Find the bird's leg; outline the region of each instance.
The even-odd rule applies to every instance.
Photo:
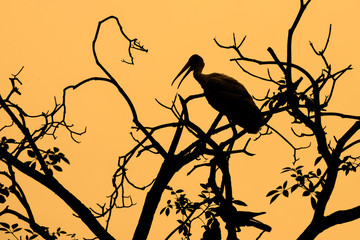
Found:
[[[232,122],[233,121],[228,118],[229,123],[233,133],[233,137],[235,137],[237,133],[236,127],[234,123]]]

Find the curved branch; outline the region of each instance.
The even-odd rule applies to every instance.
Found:
[[[136,39],[130,40],[124,33],[120,24],[119,20],[115,16],[111,16],[104,19],[98,23],[98,26],[92,44],[92,49],[94,58],[96,63],[100,68],[108,77],[110,82],[116,87],[119,92],[123,97],[127,103],[131,111],[133,117],[133,121],[139,128],[149,139],[152,143],[155,148],[162,156],[162,157],[166,158],[167,154],[167,153],[163,148],[151,135],[147,130],[140,122],[138,119],[137,113],[133,104],[131,100],[124,90],[123,89],[117,82],[115,79],[100,62],[97,55],[96,50],[96,44],[100,30],[102,24],[107,21],[111,19],[114,19],[119,27],[120,30],[123,35],[130,43],[134,41],[136,42]],[[134,48],[136,50],[144,51],[146,52],[147,50],[143,48],[143,47],[137,44],[134,45],[137,47],[131,47],[129,48]],[[130,55],[131,53],[129,49]],[[132,57],[132,55],[129,56]]]
[[[352,221],[360,218],[360,206],[358,206],[351,209],[345,210],[340,210],[333,213],[325,217],[324,222],[325,225],[324,228],[329,228],[335,225],[344,223]]]

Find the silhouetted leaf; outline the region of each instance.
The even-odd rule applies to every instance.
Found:
[[[9,231],[5,228],[0,228],[0,231]]]
[[[320,168],[318,168],[316,174],[318,176],[320,176],[322,172]]]
[[[270,201],[270,204],[276,200],[280,194],[277,194],[273,196]]]
[[[266,196],[267,197],[268,197],[278,192],[277,190],[271,190],[271,192],[270,190]]]
[[[206,198],[205,194],[202,192],[200,193],[202,194],[197,195],[202,198]]]
[[[181,189],[179,189],[175,191],[177,192],[175,193],[181,193],[185,191]]]
[[[240,200],[234,200],[233,203],[237,205],[243,206],[247,206],[248,205],[244,202]]]
[[[283,168],[281,173],[283,173],[293,170],[293,169],[289,167],[284,167],[286,168]]]
[[[322,156],[318,156],[320,157],[317,157],[314,163],[314,167],[315,166],[319,163],[322,158]]]
[[[304,191],[302,196],[305,196],[303,197],[308,196],[310,195],[310,192],[308,191]]]
[[[287,181],[285,181],[282,188],[285,189],[287,185]]]
[[[288,190],[284,190],[283,193],[284,196],[287,197],[289,196],[289,194]]]
[[[170,213],[170,209],[168,208],[166,208],[165,213],[165,214],[167,217]]]
[[[207,184],[205,184],[201,183],[200,186],[205,189],[207,189]]]
[[[0,225],[8,229],[10,228],[10,225],[6,223],[2,222],[0,222]]]
[[[64,155],[60,155],[59,153],[60,160],[61,159],[68,164],[70,164],[70,162]]]
[[[33,235],[29,238],[30,240],[34,239],[39,235],[35,234]]]
[[[56,165],[52,166],[54,167],[54,169],[60,172],[62,172],[63,171],[61,167]]]
[[[0,202],[1,204],[6,202],[6,198],[2,195],[0,195]]]
[[[59,148],[55,147],[53,149],[55,153],[59,151]]]
[[[309,191],[312,192],[314,191],[314,184],[311,182],[309,182]]]
[[[166,186],[165,189],[170,190],[174,189],[173,188],[169,186]]]
[[[28,150],[27,153],[29,157],[34,158],[35,158],[35,154],[32,150]]]
[[[15,229],[18,227],[18,224],[16,223],[11,226],[14,230]]]
[[[166,207],[165,207],[161,209],[160,214],[161,215],[166,209]]]
[[[22,228],[18,228],[16,229],[12,232],[17,232],[21,230],[22,230]]]
[[[5,142],[10,143],[15,143],[15,139],[9,139]]]

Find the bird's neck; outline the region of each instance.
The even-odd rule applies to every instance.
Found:
[[[198,81],[200,85],[204,88],[205,84],[206,86],[207,81],[207,77],[206,77],[207,75],[202,73],[203,67],[204,69],[204,64],[202,63],[200,63],[194,70],[193,72],[194,78]]]

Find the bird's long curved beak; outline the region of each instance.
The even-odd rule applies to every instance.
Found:
[[[186,70],[188,71],[184,74],[184,75],[179,84],[177,88],[179,88],[181,84],[186,77],[192,70],[190,63],[188,62],[178,74],[175,78],[171,84],[172,85],[173,85],[177,78]]]

